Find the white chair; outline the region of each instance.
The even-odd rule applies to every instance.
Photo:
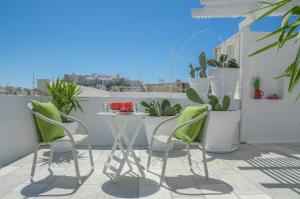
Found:
[[[211,106],[209,105],[205,105],[208,106],[208,110],[203,113],[197,117],[178,126],[173,129],[169,135],[158,135],[157,133],[159,128],[164,124],[172,120],[177,118],[181,115],[179,114],[177,115],[167,119],[163,121],[155,128],[152,136],[147,165],[147,170],[149,170],[152,154],[154,142],[155,141],[162,143],[166,145],[164,154],[163,163],[163,168],[162,168],[160,184],[162,185],[165,180],[165,173],[167,162],[168,156],[170,149],[171,143],[182,143],[186,145],[188,160],[189,166],[192,171],[192,167],[190,151],[190,145],[194,145],[199,146],[200,150],[202,150],[203,161],[206,178],[207,180],[208,178],[208,172],[206,154],[206,138],[208,125],[210,117],[211,110]],[[188,144],[174,137],[174,136],[178,130],[185,126],[190,125],[199,121],[205,118],[206,116],[205,122],[202,129],[200,133],[201,138],[200,141],[196,141],[191,143],[192,144]]]
[[[71,143],[71,147],[73,156],[78,183],[81,184],[81,180],[79,168],[77,159],[76,150],[76,144],[82,143],[82,142],[86,141],[87,143],[92,171],[94,168],[94,164],[93,160],[91,144],[90,143],[88,131],[85,125],[78,119],[64,114],[65,113],[60,113],[62,118],[63,117],[76,122],[83,128],[84,132],[84,134],[76,134],[76,132],[72,132],[61,123],[54,120],[48,118],[34,110],[31,103],[30,104],[29,102],[28,107],[33,115],[53,125],[60,127],[64,130],[65,134],[65,136],[61,138],[55,140],[49,143],[46,143],[37,141],[34,147],[34,155],[32,167],[31,172],[31,180],[33,180],[37,159],[38,151],[41,145],[42,146],[49,145],[50,147],[50,154],[48,164],[49,169],[50,167],[52,162],[53,154],[53,144],[56,143],[69,141]]]

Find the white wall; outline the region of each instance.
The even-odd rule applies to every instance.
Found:
[[[241,52],[243,52],[241,67],[242,67],[242,110],[241,133],[241,141],[248,143],[267,143],[290,142],[300,142],[300,101],[294,105],[295,94],[292,96],[287,92],[288,84],[288,79],[276,80],[273,78],[283,72],[284,68],[290,64],[294,58],[297,50],[291,41],[284,49],[281,49],[276,55],[276,48],[270,51],[249,58],[248,55],[273,41],[271,40],[256,42],[257,39],[266,34],[267,33],[255,32],[250,32],[246,30],[242,36],[241,47]],[[253,100],[253,88],[250,83],[253,76],[259,76],[261,79],[261,88],[265,93],[264,98],[271,94],[276,93],[280,95],[282,99],[277,101],[273,101],[265,99],[259,100]],[[298,88],[295,93],[299,93],[300,89]]]
[[[0,137],[1,135],[0,144],[0,166],[32,152],[33,148],[35,128],[33,122],[32,116],[27,108],[27,103],[34,97],[18,96],[10,96],[0,95]]]

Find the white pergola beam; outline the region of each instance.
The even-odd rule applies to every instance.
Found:
[[[253,15],[253,13],[248,13],[262,6],[263,6],[263,4],[256,1],[258,0],[200,0],[201,4],[205,6],[201,8],[196,8],[192,9],[192,17],[195,18],[227,18],[244,17],[248,17],[249,15]],[[280,16],[284,14],[288,9],[294,5],[299,5],[300,4],[300,0],[296,0],[289,4],[290,5],[283,8],[273,13],[272,12],[272,16]],[[275,0],[266,0],[269,2],[275,2]],[[257,13],[263,13],[267,10],[262,10],[262,11]],[[256,12],[255,15],[258,15]]]

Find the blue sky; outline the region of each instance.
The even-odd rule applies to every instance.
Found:
[[[168,81],[171,77],[171,69],[173,65],[173,80],[178,79],[186,81],[188,77],[188,62],[197,63],[198,54],[202,51],[206,52],[208,57],[213,56],[213,48],[221,42],[221,38],[225,40],[238,31],[238,23],[243,19],[209,19],[205,20],[191,19],[191,9],[201,6],[198,0],[127,0],[31,0],[0,0],[0,85],[10,85],[28,87],[32,86],[32,72],[38,78],[62,77],[66,73],[74,72],[79,74],[102,73],[111,75],[118,74],[134,79],[142,79],[146,82],[157,82],[161,77]],[[253,30],[268,31],[280,26],[279,18],[272,18],[261,22],[253,26]]]

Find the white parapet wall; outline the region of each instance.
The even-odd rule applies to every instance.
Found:
[[[0,144],[0,166],[4,164],[12,161],[27,154],[32,152],[33,150],[35,128],[30,111],[28,110],[27,105],[31,99],[41,99],[40,97],[24,96],[10,96],[0,95],[0,137],[1,135]]]
[[[6,164],[32,152],[35,139],[36,130],[33,118],[27,106],[31,99],[36,99],[44,101],[46,97],[24,96],[12,96],[0,95],[0,137],[1,135],[0,144],[0,167],[5,164]],[[92,145],[103,145],[107,146],[112,145],[114,140],[104,118],[95,114],[103,111],[103,102],[120,101],[127,101],[140,102],[144,100],[150,102],[153,98],[161,102],[164,98],[170,100],[171,104],[179,103],[184,107],[192,104],[186,97],[184,93],[128,93],[119,93],[108,93],[101,97],[98,95],[91,97],[84,95],[85,101],[82,102],[83,112],[78,111],[70,113],[84,122],[88,128],[91,138]],[[148,145],[145,129],[143,125],[134,145],[143,146]],[[128,126],[127,131],[131,137],[136,122],[131,122]],[[239,109],[239,100],[232,101],[232,103],[234,108]]]

